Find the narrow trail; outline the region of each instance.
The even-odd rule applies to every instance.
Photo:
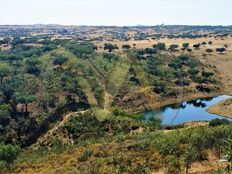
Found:
[[[77,112],[73,112],[66,114],[63,118],[59,123],[55,124],[43,135],[39,138],[38,138],[37,142],[33,145],[32,144],[32,148],[36,148],[41,144],[46,142],[46,141],[51,139],[55,137],[58,132],[58,130],[64,126],[74,115],[79,114],[83,114],[87,111],[79,111]]]
[[[109,110],[112,100],[112,97],[110,93],[108,93],[105,89],[104,92],[104,110],[107,111]]]

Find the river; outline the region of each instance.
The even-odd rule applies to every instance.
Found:
[[[143,112],[143,113],[147,118],[152,117],[158,117],[162,120],[162,124],[165,125],[174,125],[183,123],[187,122],[198,121],[210,121],[213,119],[217,118],[221,119],[225,117],[223,117],[218,115],[208,113],[206,110],[211,106],[212,106],[222,101],[227,99],[232,98],[232,96],[224,95],[216,97],[210,98],[197,99],[186,102],[181,103],[179,104],[175,104],[163,107],[159,109],[147,111]],[[231,120],[232,122],[232,119],[228,119]]]

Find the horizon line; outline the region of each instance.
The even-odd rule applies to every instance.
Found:
[[[221,24],[158,24],[152,25],[144,24],[128,25],[111,25],[101,24],[97,25],[81,24],[67,24],[45,23],[36,23],[32,24],[0,24],[0,26],[29,26],[42,25],[46,26],[50,25],[65,26],[80,26],[97,27],[136,27],[143,26],[147,27],[162,26],[210,26],[214,27],[219,26],[228,27],[232,26],[232,24],[225,25]]]

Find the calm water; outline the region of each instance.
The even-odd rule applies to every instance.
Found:
[[[150,111],[146,111],[143,113],[147,118],[152,117],[158,117],[162,119],[162,124],[167,125],[172,125],[193,121],[209,121],[216,118],[225,118],[214,114],[211,114],[206,111],[209,107],[218,103],[223,100],[230,98],[232,98],[232,96],[222,95],[224,96],[220,96],[212,98],[208,98],[192,100],[181,104],[170,105],[156,110]]]

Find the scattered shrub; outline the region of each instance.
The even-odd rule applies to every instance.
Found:
[[[215,118],[217,119],[214,119],[209,122],[209,126],[215,127],[218,126],[226,124],[229,124],[229,121],[226,119],[221,119]]]

